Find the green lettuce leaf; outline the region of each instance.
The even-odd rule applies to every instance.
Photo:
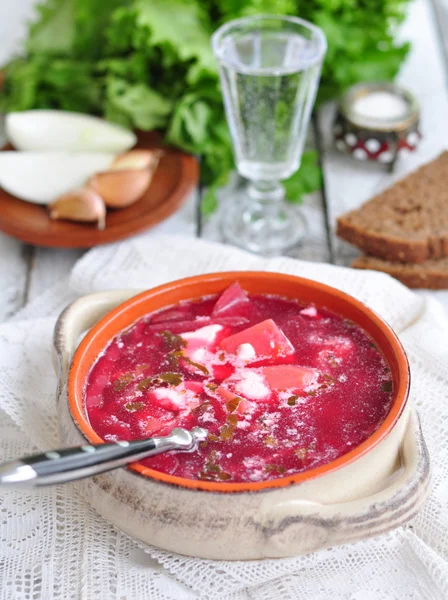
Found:
[[[208,187],[203,194],[201,201],[201,213],[204,217],[208,217],[214,213],[218,207],[218,201],[217,192],[219,186],[214,185]]]
[[[67,54],[71,52],[76,32],[75,21],[75,0],[47,0],[36,7],[39,19],[30,25],[29,36],[25,46],[29,54],[42,54],[46,53],[58,55]]]
[[[320,189],[322,182],[322,175],[318,159],[318,153],[315,151],[308,151],[303,154],[300,168],[289,178],[283,182],[285,189],[287,199],[293,203],[302,203],[304,195],[311,193]]]
[[[201,157],[201,182],[210,188],[204,197],[203,210],[208,213],[216,206],[216,189],[225,183],[234,165],[231,142],[223,108],[217,68],[210,45],[210,35],[223,22],[246,15],[261,13],[295,14],[322,27],[327,37],[328,50],[323,67],[318,102],[337,97],[353,83],[368,80],[390,80],[395,76],[409,49],[409,45],[394,42],[398,26],[403,19],[410,0],[42,0],[37,8],[37,19],[30,27],[24,55],[6,65],[4,83],[0,93],[0,108],[3,112],[48,107],[98,114],[129,127],[144,129],[162,128],[169,143]],[[303,195],[320,187],[321,177],[315,153],[304,153],[301,169],[286,182],[287,196],[292,202],[300,202]],[[282,107],[279,103],[276,115],[281,121]]]
[[[147,36],[146,42],[150,45],[170,49],[181,62],[195,61],[208,71],[217,71],[216,64],[210,45],[210,37],[211,27],[206,14],[195,0],[137,0],[134,4],[136,15],[136,27],[146,32]]]
[[[73,47],[75,55],[80,58],[98,59],[104,56],[105,49],[107,46],[107,31],[114,11],[118,8],[123,8],[131,4],[131,0],[69,0],[75,3],[75,34],[73,42]]]
[[[37,60],[16,59],[5,67],[4,72],[4,81],[0,95],[0,111],[4,113],[12,111],[19,111],[31,109],[37,105],[37,88],[40,78],[41,66]]]
[[[4,112],[23,110],[35,108],[58,108],[80,112],[95,113],[102,109],[102,84],[95,76],[95,67],[93,63],[50,57],[44,55],[35,57],[31,60],[19,59],[8,65],[5,70],[5,80],[4,87],[0,95],[0,109]]]
[[[107,83],[106,92],[106,117],[110,120],[124,124],[126,119],[128,125],[138,129],[147,130],[162,128],[166,126],[172,110],[172,103],[167,99],[163,97],[143,83],[132,85],[123,80],[116,78],[110,78]]]

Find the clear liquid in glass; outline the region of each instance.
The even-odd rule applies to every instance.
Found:
[[[325,38],[321,30],[298,18],[263,15],[240,19],[226,24],[214,34],[212,42],[214,51],[219,63],[224,101],[238,172],[250,181],[245,198],[230,198],[223,214],[222,227],[225,238],[236,245],[267,255],[278,254],[298,243],[305,231],[305,223],[302,215],[284,202],[284,189],[280,182],[289,177],[299,168],[310,115],[316,94],[322,61],[326,48]]]
[[[297,170],[302,153],[309,113],[315,96],[320,65],[300,71],[292,71],[300,67],[300,57],[308,41],[299,34],[288,32],[270,32],[247,33],[237,40],[230,38],[224,42],[223,53],[241,64],[262,71],[272,70],[272,74],[251,74],[223,68],[222,84],[229,99],[226,105],[238,169],[243,176],[249,179],[280,180],[288,178]],[[278,75],[279,65],[282,70],[294,72]]]

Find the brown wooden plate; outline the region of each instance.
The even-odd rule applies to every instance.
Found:
[[[0,189],[0,230],[24,242],[40,246],[67,248],[86,248],[123,239],[152,227],[159,223],[174,213],[186,199],[189,193],[197,183],[199,175],[198,163],[194,157],[163,145],[160,136],[156,132],[138,133],[138,148],[162,148],[164,152],[149,188],[139,200],[131,206],[120,209],[107,209],[106,229],[99,231],[94,224],[86,224],[60,220],[50,220],[46,207],[23,201]]]

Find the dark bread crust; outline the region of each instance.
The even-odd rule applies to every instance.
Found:
[[[368,254],[389,260],[413,263],[422,263],[426,260],[440,258],[448,256],[448,152],[444,152],[435,160],[412,173],[357,209],[339,217],[337,224],[337,235],[356,246]]]
[[[436,259],[431,259],[419,264],[410,264],[388,261],[369,256],[360,256],[353,261],[352,266],[359,269],[369,269],[384,272],[394,277],[406,285],[411,288],[438,289],[448,289],[448,258]]]

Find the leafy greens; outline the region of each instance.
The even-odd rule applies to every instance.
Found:
[[[127,126],[148,130],[156,128],[164,130],[168,142],[186,151],[200,155],[202,183],[210,187],[204,199],[204,210],[209,213],[215,206],[215,190],[224,183],[234,166],[229,136],[224,114],[216,64],[210,46],[210,34],[223,22],[233,18],[258,13],[296,14],[322,27],[327,37],[328,51],[323,70],[318,100],[323,101],[338,95],[351,84],[361,80],[388,80],[394,77],[408,50],[408,44],[394,44],[394,36],[409,0],[47,0],[38,6],[38,18],[30,27],[24,56],[14,59],[4,67],[4,81],[0,96],[0,110],[6,112],[48,107],[103,115],[107,119]],[[301,168],[287,183],[287,194],[291,201],[300,201],[302,195],[320,187],[320,173],[315,153],[305,153]]]

